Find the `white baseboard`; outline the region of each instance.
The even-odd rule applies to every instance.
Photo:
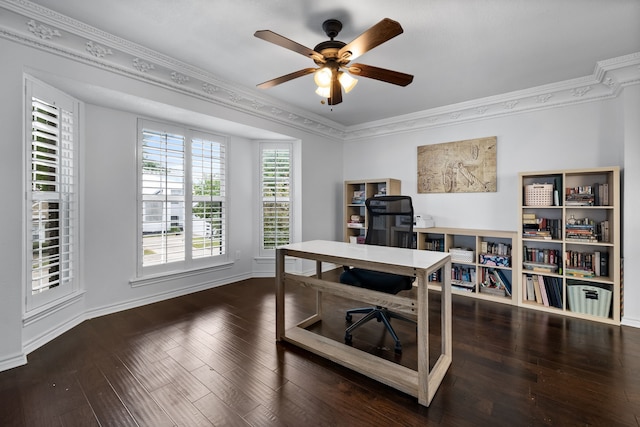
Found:
[[[27,359],[25,354],[16,354],[16,355],[0,360],[0,372],[7,370],[27,364]]]
[[[626,317],[623,317],[621,321],[621,325],[633,327],[638,328],[640,328],[640,319],[634,319]]]
[[[86,318],[83,312],[77,316],[53,328],[30,340],[23,343],[23,349],[24,355],[27,355],[33,351],[44,345],[83,322]]]
[[[156,294],[137,299],[131,300],[124,302],[96,308],[85,312],[86,319],[90,319],[122,311],[181,296],[225,285],[255,277],[250,274],[243,274],[230,277],[226,277],[224,280],[216,281],[208,281],[191,286],[170,291]]]

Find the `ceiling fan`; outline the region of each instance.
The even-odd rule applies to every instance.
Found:
[[[266,89],[302,76],[314,73],[314,80],[318,86],[316,93],[326,99],[329,105],[335,105],[342,102],[342,87],[348,93],[358,81],[348,74],[363,77],[370,78],[402,86],[406,86],[412,82],[413,76],[408,74],[363,64],[350,62],[368,51],[402,33],[403,29],[399,23],[393,20],[385,18],[348,43],[334,40],[342,28],[342,23],[336,19],[327,19],[321,26],[330,40],[319,43],[313,50],[269,30],[255,31],[254,36],[311,58],[319,68],[307,68],[258,84],[258,88]]]

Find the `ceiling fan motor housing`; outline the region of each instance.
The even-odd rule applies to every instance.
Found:
[[[333,62],[338,60],[338,53],[340,49],[344,47],[346,43],[334,39],[338,34],[342,28],[342,23],[336,19],[327,19],[321,26],[330,40],[319,43],[314,47],[314,51],[321,54],[327,62]],[[317,65],[322,65],[323,61],[314,60]],[[346,63],[345,61],[339,61]]]
[[[329,38],[333,40],[338,34],[342,28],[342,24],[339,20],[335,19],[328,19],[323,22],[322,27],[324,31]]]

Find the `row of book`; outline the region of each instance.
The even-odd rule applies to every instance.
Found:
[[[355,190],[353,193],[351,204],[364,204],[366,198],[365,191],[359,190]]]
[[[596,183],[592,185],[565,188],[565,204],[568,206],[609,206],[609,187],[608,183]]]
[[[523,222],[523,237],[528,238],[540,238],[548,240],[555,239],[561,239],[562,225],[562,221],[559,219],[543,218],[539,218],[533,213],[523,213],[522,224]]]
[[[555,273],[562,274],[564,265],[564,272],[569,276],[584,277],[609,276],[609,254],[605,251],[599,251],[589,252],[569,250],[565,251],[564,260],[560,256],[560,250],[554,249],[531,248],[523,245],[523,265],[525,269],[531,270],[543,273]]]
[[[568,240],[584,242],[609,242],[610,236],[609,225],[609,221],[607,220],[596,222],[587,218],[584,218],[575,222],[571,221],[566,224],[565,237]]]
[[[582,242],[595,242],[599,241],[599,233],[595,222],[591,221],[584,221],[586,222],[575,223],[569,222],[566,224],[565,233],[566,239],[578,240]]]
[[[502,290],[501,295],[511,296],[512,292],[512,286],[511,281],[505,272],[499,269],[480,268],[480,285],[484,290],[491,289]],[[456,266],[452,266],[451,275],[451,285],[453,289],[470,292],[475,292],[476,274],[476,270],[474,267]],[[431,282],[441,282],[442,278],[440,269],[430,274],[428,280]]]
[[[567,276],[582,277],[609,276],[609,268],[608,264],[609,260],[608,252],[601,251],[587,252],[569,250],[565,252],[565,272]]]
[[[610,242],[609,220],[605,220],[597,222],[588,218],[576,219],[571,217],[565,225],[565,239],[570,240],[584,242]],[[562,239],[562,221],[559,219],[545,218],[536,218],[535,214],[529,213],[523,213],[523,238],[550,240],[558,240]]]
[[[572,216],[567,220],[567,224],[565,226],[565,239],[583,242],[609,242],[610,236],[608,220],[598,221],[585,217],[586,218],[576,219]]]
[[[445,252],[444,243],[444,238],[439,238],[433,239],[428,237],[425,241],[425,250]]]
[[[483,268],[481,271],[481,286],[485,288],[494,288],[504,290],[507,296],[511,296],[512,292],[512,287],[511,282],[507,276],[502,270],[498,269],[492,269]]]
[[[480,253],[487,254],[491,254],[505,256],[510,256],[512,251],[512,245],[507,243],[481,241],[481,249]],[[425,249],[433,251],[445,251],[444,242],[444,238],[425,238]]]
[[[534,248],[523,246],[523,261],[538,264],[545,264],[550,266],[547,272],[554,272],[558,269],[561,274],[562,262],[560,250],[556,249],[550,249]]]
[[[510,256],[512,251],[512,245],[508,243],[497,242],[481,241],[481,253],[485,254],[489,254],[506,256]]]
[[[523,274],[522,280],[523,290],[523,294],[526,298],[527,301],[534,301],[539,304],[547,306],[563,309],[563,302],[562,279],[557,277],[545,276],[533,274]]]
[[[473,267],[468,267],[464,266],[454,265],[451,269],[451,279],[453,283],[453,281],[460,282],[466,282],[475,283],[476,279],[476,269]]]

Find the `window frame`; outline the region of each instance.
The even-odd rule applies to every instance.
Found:
[[[228,215],[229,199],[227,195],[228,151],[228,137],[210,131],[195,129],[186,126],[145,118],[139,118],[137,125],[137,210],[137,242],[136,246],[137,262],[137,279],[143,279],[147,277],[161,276],[221,265],[228,262],[228,226],[227,221]],[[183,250],[184,258],[179,261],[164,262],[152,265],[144,265],[144,242],[143,205],[144,201],[143,188],[143,163],[144,159],[143,146],[143,131],[146,127],[160,133],[164,132],[182,136],[184,140],[184,157],[183,161],[184,179],[182,195],[173,197],[181,200],[184,205],[181,235],[184,241]],[[221,253],[210,256],[194,257],[192,249],[194,220],[193,219],[193,167],[192,144],[195,138],[206,139],[220,144],[222,148],[222,196],[217,199],[222,205],[222,218],[220,222],[221,230],[219,238],[221,242]]]
[[[265,215],[264,204],[265,200],[264,193],[264,180],[265,176],[264,169],[263,157],[265,150],[287,150],[289,154],[289,193],[287,201],[289,205],[289,222],[288,220],[289,231],[288,242],[290,243],[294,241],[296,235],[295,230],[295,219],[297,210],[296,205],[296,191],[295,148],[293,142],[287,141],[259,141],[258,158],[259,179],[258,190],[259,222],[258,252],[260,257],[275,257],[275,248],[265,248],[264,242],[265,236]],[[275,200],[277,203],[277,196]]]
[[[82,293],[80,274],[81,276],[82,254],[80,233],[81,221],[81,147],[80,120],[81,102],[61,91],[25,74],[24,79],[24,148],[24,172],[23,239],[24,303],[23,312],[25,319],[37,315],[66,302]],[[37,293],[33,293],[34,255],[34,245],[42,246],[42,236],[45,231],[38,227],[38,238],[34,239],[33,216],[33,205],[34,201],[57,204],[69,206],[59,212],[53,221],[58,223],[55,236],[62,248],[57,253],[61,265],[68,264],[55,273],[61,273],[59,284]],[[33,111],[34,99],[38,99],[52,110],[61,110],[65,113],[56,116],[60,121],[58,127],[60,131],[57,149],[53,157],[58,157],[55,163],[57,168],[53,174],[55,191],[33,191],[33,168],[37,162],[33,162]]]

